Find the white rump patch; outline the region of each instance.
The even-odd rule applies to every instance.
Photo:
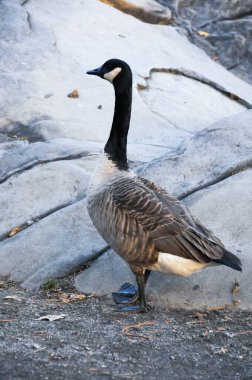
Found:
[[[103,78],[109,81],[112,82],[117,75],[121,72],[122,68],[118,67],[115,68],[109,72],[104,74]]]
[[[151,269],[149,270],[157,271],[170,274],[184,276],[188,276],[195,272],[199,271],[205,267],[213,265],[213,263],[201,263],[190,259],[186,259],[181,257],[159,251],[158,260],[155,264],[145,269]]]

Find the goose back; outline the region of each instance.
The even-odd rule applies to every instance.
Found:
[[[107,243],[132,266],[136,265],[154,270],[161,270],[157,265],[160,258],[160,253],[170,255],[203,264],[195,267],[193,271],[201,269],[212,261],[221,259],[224,254],[223,246],[219,239],[214,236],[211,231],[202,226],[197,219],[193,218],[188,209],[175,198],[149,180],[138,177],[129,171],[109,176],[88,200],[88,209],[94,224]]]

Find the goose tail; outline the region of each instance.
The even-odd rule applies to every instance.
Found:
[[[221,259],[211,260],[213,261],[227,266],[235,270],[242,272],[242,263],[240,259],[235,255],[224,248],[223,247],[224,254],[222,258]]]

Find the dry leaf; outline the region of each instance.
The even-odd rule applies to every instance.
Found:
[[[21,228],[18,226],[14,228],[9,232],[8,236],[11,237],[15,235],[16,234],[21,231]]]
[[[35,342],[32,346],[32,349],[33,347],[35,351],[34,352],[40,351],[45,349],[45,347],[43,347],[40,345],[36,343]]]
[[[226,328],[224,327],[217,327],[217,331],[223,332],[221,331],[226,331]]]
[[[238,300],[234,300],[231,304],[227,304],[219,306],[213,307],[207,309],[208,312],[218,311],[234,307],[235,306],[241,302]]]
[[[232,318],[228,316],[225,315],[223,318],[223,320],[228,321],[232,320]]]
[[[22,301],[22,299],[16,296],[6,296],[2,298],[5,299],[9,299],[18,301]]]
[[[175,322],[174,321],[174,319],[172,318],[170,319],[169,319],[163,321],[167,324]]]
[[[79,97],[79,93],[77,89],[74,90],[66,96],[70,97],[68,98],[78,98]]]
[[[209,333],[209,331],[210,330],[206,329],[205,330],[203,333],[204,338],[205,337],[208,337]]]
[[[58,315],[48,315],[42,316],[37,319],[34,320],[38,320],[42,321],[40,320],[52,321],[64,319],[66,316],[65,314],[62,314]]]
[[[50,353],[48,356],[48,359],[53,360],[61,360],[67,358],[67,356],[64,356],[58,355],[54,353]]]
[[[214,352],[214,354],[224,354],[229,350],[227,348],[223,347],[220,348],[220,349]]]
[[[205,31],[197,31],[198,35],[202,37],[206,37],[205,38],[210,36],[210,33]]]
[[[207,314],[199,312],[195,312],[194,317],[200,321],[201,322],[205,322],[205,318],[207,315]]]
[[[87,297],[83,294],[66,293],[62,293],[64,294],[61,294],[59,298],[62,302],[66,303],[78,300],[83,300]]]

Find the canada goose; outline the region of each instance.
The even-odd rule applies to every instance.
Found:
[[[145,285],[150,271],[156,271],[183,276],[187,276],[211,265],[223,264],[235,270],[242,271],[240,259],[230,252],[226,250],[220,240],[216,237],[194,217],[190,214],[189,210],[174,197],[151,181],[147,179],[139,177],[128,167],[126,150],[127,146],[127,137],[130,121],[132,97],[132,72],[127,63],[118,59],[110,59],[99,68],[86,72],[90,75],[95,75],[112,83],[115,91],[115,105],[113,121],[109,137],[95,171],[90,181],[87,196],[88,211],[93,223],[103,238],[127,263],[136,276],[140,305],[138,309],[142,312],[146,311],[148,307],[145,296]]]

